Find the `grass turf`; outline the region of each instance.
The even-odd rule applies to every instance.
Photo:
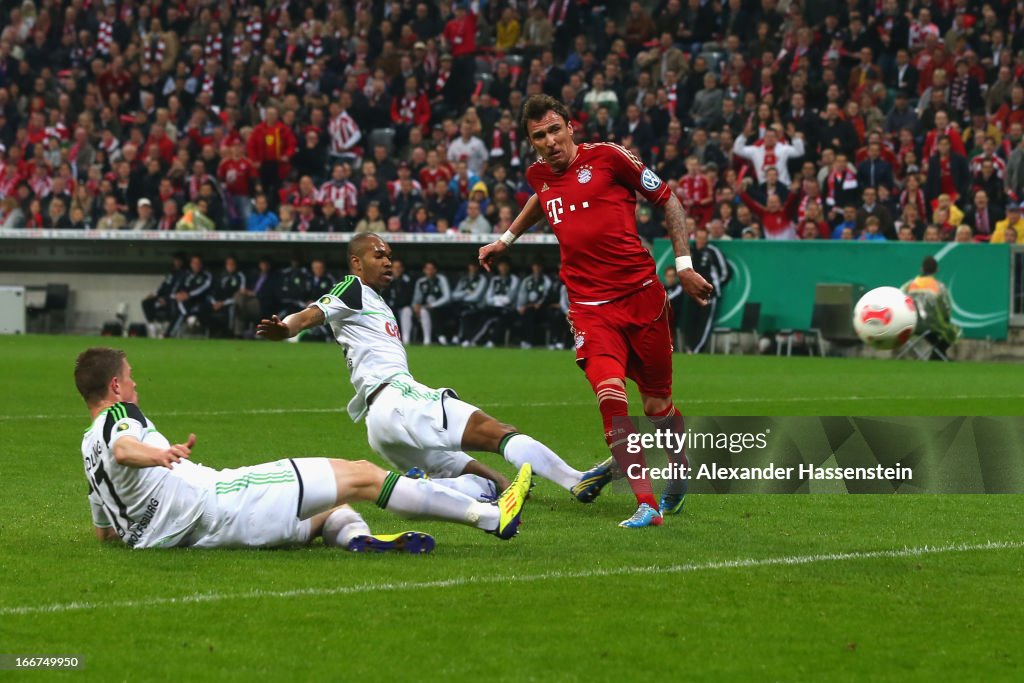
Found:
[[[0,654],[83,654],[87,669],[72,676],[91,679],[455,680],[574,681],[682,678],[693,680],[885,680],[930,679],[1019,680],[1024,663],[1021,619],[1023,552],[1018,548],[864,557],[857,553],[996,541],[1021,542],[1018,496],[692,496],[682,517],[668,519],[662,529],[631,532],[614,528],[633,508],[631,498],[612,494],[585,508],[548,482],[536,487],[520,538],[505,544],[472,529],[436,523],[409,524],[365,505],[361,508],[372,527],[383,532],[413,526],[436,534],[439,547],[431,557],[355,556],[318,547],[287,551],[177,551],[134,553],[117,545],[101,546],[92,538],[77,440],[88,419],[70,380],[74,356],[97,338],[0,338],[6,390],[0,398]],[[289,456],[368,457],[364,428],[339,411],[352,394],[339,352],[333,345],[118,340],[129,352],[144,412],[172,439],[198,434],[194,459],[220,468]],[[676,396],[685,413],[750,415],[1023,414],[1022,370],[1014,365],[905,363],[828,359],[679,356],[676,365]],[[605,456],[597,412],[586,382],[567,353],[413,348],[411,370],[426,385],[455,387],[465,399],[538,437],[579,468]],[[777,558],[818,556],[818,561],[781,565]],[[748,567],[715,565],[749,559]]]

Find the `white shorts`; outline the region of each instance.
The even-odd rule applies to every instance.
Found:
[[[369,444],[373,450],[403,472],[416,466],[434,478],[460,476],[472,458],[461,450],[462,439],[470,417],[478,408],[459,399],[452,389],[436,390],[423,385],[410,378],[404,377],[393,381],[375,396],[366,418]]]
[[[243,468],[219,470],[201,521],[184,544],[202,548],[266,548],[305,544],[310,540],[311,526],[308,517],[336,506],[337,490],[333,469],[326,458],[286,459]]]

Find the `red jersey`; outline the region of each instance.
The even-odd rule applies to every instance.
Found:
[[[348,180],[336,181],[332,179],[323,184],[319,189],[321,202],[334,204],[340,214],[356,217],[358,209],[358,192],[356,186]]]
[[[229,194],[240,196],[250,195],[251,187],[250,181],[258,176],[257,169],[251,161],[244,157],[240,159],[224,159],[220,164],[217,175],[224,183],[224,187]]]
[[[452,178],[452,172],[446,165],[439,165],[437,168],[432,170],[428,167],[421,169],[419,173],[419,180],[422,186],[428,189],[428,191],[433,191],[434,184],[439,180],[444,180],[447,184]]]
[[[707,201],[713,197],[710,183],[706,177],[699,174],[695,175],[685,174],[678,184],[677,194],[687,212],[693,217],[699,227],[704,225],[711,219],[713,211],[712,203]]]
[[[253,130],[248,141],[248,157],[258,164],[265,161],[274,162],[287,161],[295,152],[297,143],[294,135],[288,126],[279,121],[272,125],[266,122],[259,123]]]
[[[950,141],[951,149],[962,156],[967,156],[967,152],[960,133],[951,126],[944,131],[933,130],[928,133],[922,150],[922,155],[923,159],[930,159],[935,152],[939,134],[944,134],[948,136]]]
[[[395,97],[392,101],[391,114],[392,122],[397,125],[415,125],[420,127],[426,135],[429,131],[429,125],[431,114],[430,104],[425,93],[420,92],[413,96],[405,95],[401,98]]]
[[[628,150],[616,144],[599,142],[579,144],[577,156],[563,173],[556,173],[546,162],[537,161],[526,170],[526,179],[535,191],[560,245],[561,275],[572,303],[588,303],[614,300],[658,282],[654,260],[641,243],[635,223],[636,192],[640,193],[650,202],[661,205],[671,197],[671,191],[661,179]]]
[[[164,134],[158,141],[152,134],[144,144],[140,157],[147,158],[151,147],[155,146],[159,153],[161,159],[165,164],[169,165],[173,162],[176,151],[176,147],[173,141]]]
[[[443,31],[443,35],[451,47],[451,53],[453,57],[473,56],[476,51],[477,15],[471,11],[467,11],[461,20],[456,17],[450,18]]]

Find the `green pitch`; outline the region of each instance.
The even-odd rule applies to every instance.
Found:
[[[83,656],[86,670],[64,675],[70,680],[499,680],[504,681],[1021,680],[1024,663],[1021,497],[1005,496],[692,496],[682,517],[668,518],[663,528],[628,532],[614,525],[633,511],[632,497],[610,494],[585,507],[548,482],[540,481],[526,510],[522,535],[507,544],[469,528],[433,523],[411,525],[435,534],[439,546],[431,557],[358,556],[316,546],[294,551],[130,551],[118,545],[101,546],[92,536],[78,442],[88,418],[72,384],[74,355],[100,338],[29,338],[0,339],[4,386],[0,405],[0,654]],[[199,436],[193,459],[219,468],[291,456],[371,457],[362,425],[353,425],[341,409],[352,394],[338,351],[333,345],[125,340],[139,386],[141,407],[171,439]],[[1020,415],[1024,409],[1024,371],[1015,365],[677,356],[676,395],[687,414],[791,415],[974,414]],[[454,387],[467,400],[548,443],[577,467],[605,458],[595,400],[568,352],[413,348],[412,370],[424,384]],[[372,528],[383,533],[411,527],[369,506],[361,507]]]

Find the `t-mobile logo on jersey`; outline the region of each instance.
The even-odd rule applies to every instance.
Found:
[[[555,225],[561,223],[561,216],[565,213],[566,209],[563,205],[562,198],[558,197],[546,201],[546,211],[550,225]],[[589,201],[584,201],[578,206],[572,203],[567,207],[569,212],[574,212],[580,209],[585,209],[589,208]]]
[[[559,196],[546,202],[547,210],[547,214],[552,225],[560,223],[561,221],[560,217],[564,212],[562,204],[562,200]]]

